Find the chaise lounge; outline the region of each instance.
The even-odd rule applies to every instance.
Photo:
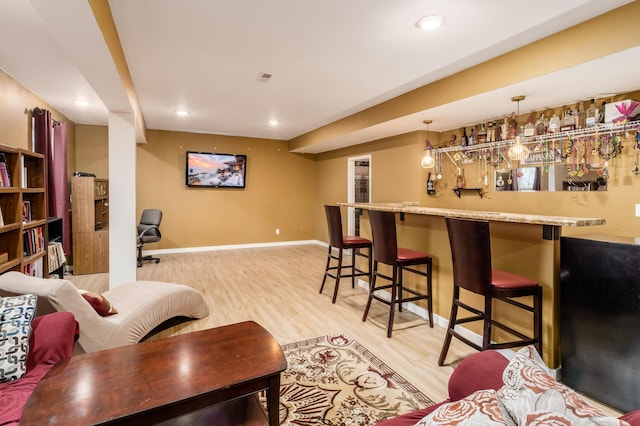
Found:
[[[72,312],[80,326],[80,334],[74,353],[88,353],[137,343],[156,327],[169,319],[178,317],[201,318],[206,317],[209,312],[208,306],[201,293],[190,287],[178,284],[152,281],[138,281],[121,285],[107,291],[102,295],[118,312],[108,316],[101,316],[85,299],[80,292],[70,281],[62,279],[45,279],[29,276],[13,271],[0,275],[0,297],[32,293],[38,296],[37,316],[58,311]]]

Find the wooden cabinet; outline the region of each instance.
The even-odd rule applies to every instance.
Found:
[[[91,176],[74,176],[72,183],[72,229],[73,251],[73,266],[74,274],[83,274],[109,272],[109,236],[108,232],[109,218],[108,185],[108,180],[95,178]]]
[[[46,237],[46,202],[44,157],[40,154],[16,148],[0,145],[0,207],[2,220],[0,224],[0,252],[6,253],[6,262],[4,254],[0,255],[0,273],[12,270],[20,271],[31,275],[44,276],[43,271],[48,270],[46,263],[47,244]]]

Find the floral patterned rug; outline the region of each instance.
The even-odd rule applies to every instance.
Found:
[[[396,373],[362,345],[346,335],[333,335],[320,337],[282,346],[289,366],[281,375],[280,400],[280,425],[372,425],[379,421],[435,404],[405,379]]]

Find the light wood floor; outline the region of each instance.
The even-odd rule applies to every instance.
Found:
[[[393,336],[390,340],[385,335],[389,307],[374,300],[366,323],[361,321],[367,295],[364,288],[351,289],[350,279],[342,279],[337,303],[332,305],[333,282],[328,281],[322,295],[318,293],[323,276],[326,259],[326,248],[312,244],[307,245],[216,251],[182,254],[160,255],[161,263],[145,263],[143,267],[137,269],[137,279],[174,282],[187,285],[200,290],[208,301],[211,313],[207,318],[191,321],[161,332],[152,339],[210,328],[247,320],[254,320],[270,331],[281,345],[323,335],[343,333],[356,339],[435,402],[439,402],[447,397],[447,381],[457,362],[476,351],[453,339],[447,359],[448,365],[439,368],[437,362],[444,337],[444,329],[437,326],[430,328],[425,320],[411,313],[396,314]],[[88,275],[66,275],[78,288],[101,292],[108,290],[108,274],[92,274]],[[615,411],[600,406],[616,416]]]

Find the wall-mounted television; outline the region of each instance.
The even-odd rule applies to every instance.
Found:
[[[193,187],[234,188],[245,188],[246,176],[246,155],[226,154],[221,153],[186,151],[186,187]]]

